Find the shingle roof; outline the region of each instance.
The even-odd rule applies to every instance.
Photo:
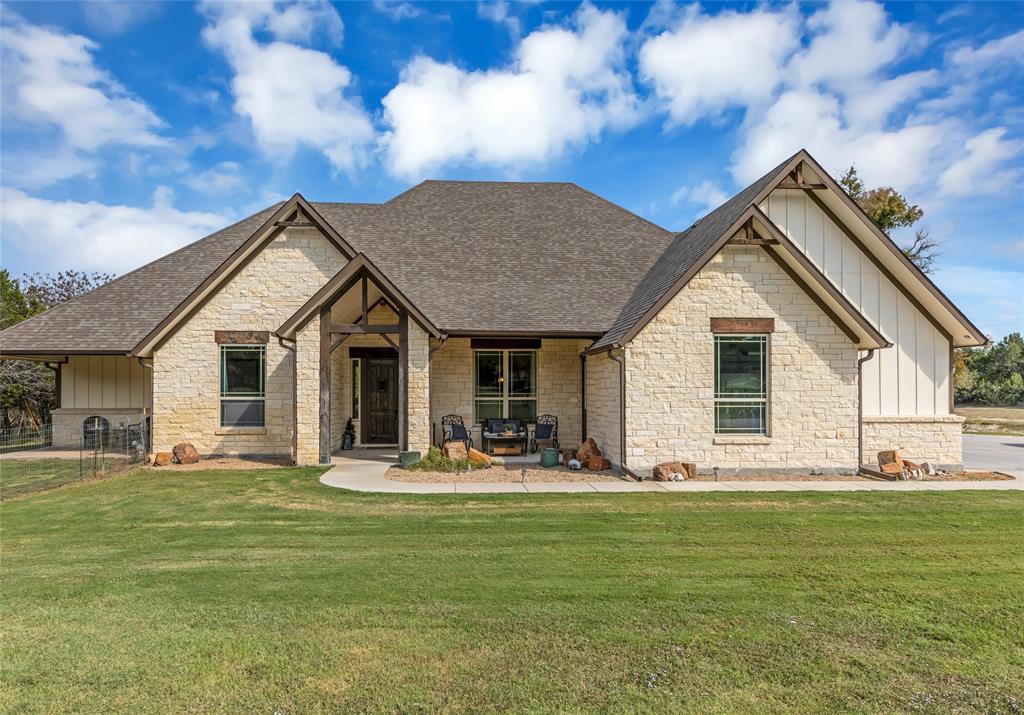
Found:
[[[432,322],[448,332],[500,331],[601,334],[609,328],[641,278],[673,240],[673,234],[571,183],[426,181],[383,204],[313,203],[322,216],[358,251],[366,254]],[[45,354],[73,352],[128,353],[202,283],[280,207],[279,203],[101,287],[0,333],[0,351]]]
[[[667,249],[651,267],[640,281],[609,329],[590,349],[595,350],[610,347],[619,343],[636,323],[692,268],[729,227],[733,225],[751,205],[759,193],[775,179],[780,171],[790,162],[791,157],[679,234]]]

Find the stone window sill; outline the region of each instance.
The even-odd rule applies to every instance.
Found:
[[[228,435],[265,435],[267,432],[266,428],[222,428],[215,431],[215,435],[219,436]]]
[[[713,438],[713,444],[718,445],[769,445],[771,441],[770,437],[759,435],[720,435]]]

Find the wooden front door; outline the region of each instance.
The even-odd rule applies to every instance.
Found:
[[[366,408],[366,414],[363,420],[363,443],[368,444],[396,444],[398,440],[398,361],[393,358],[374,358],[363,359],[364,368],[362,378],[364,401]]]

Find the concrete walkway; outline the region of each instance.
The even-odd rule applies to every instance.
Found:
[[[774,491],[901,491],[905,492],[967,490],[1024,490],[1024,472],[1013,473],[1013,481],[956,481],[934,482],[912,481],[906,482],[868,481],[724,481],[714,482],[551,482],[501,483],[413,483],[385,479],[386,470],[397,462],[397,454],[385,451],[361,450],[349,456],[333,456],[332,467],[319,481],[328,486],[364,492],[428,494],[540,493],[619,492],[687,492]]]

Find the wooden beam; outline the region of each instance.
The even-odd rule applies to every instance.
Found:
[[[712,333],[752,334],[769,333],[774,332],[774,318],[721,318],[711,317],[710,322],[710,329]]]
[[[744,240],[754,240],[755,236],[752,217],[744,225]]]
[[[364,274],[361,284],[361,321],[364,325],[368,324],[368,281]]]
[[[400,324],[367,325],[357,324],[330,324],[330,332],[333,333],[379,334],[394,333],[400,332],[401,327]]]
[[[381,338],[387,342],[395,351],[399,350],[399,346],[389,335],[385,334],[381,334]]]
[[[280,227],[314,227],[317,225],[315,223],[308,221],[303,221],[293,220],[291,221],[278,221],[273,225]]]
[[[936,321],[930,312],[926,310],[901,281],[896,278],[888,269],[847,226],[831,209],[824,201],[812,192],[806,191],[806,195],[845,236],[867,256],[875,266],[908,300],[921,314],[925,316],[935,329],[953,344],[952,336],[946,328]]]
[[[800,182],[782,181],[774,188],[779,189],[815,190],[827,190],[828,188],[825,184],[817,183],[806,183]]]
[[[331,345],[330,349],[332,353],[345,341],[352,335],[350,334],[341,334],[339,337],[335,338]]]
[[[399,309],[399,342],[398,349],[399,393],[398,420],[400,447],[402,451],[408,450],[408,363],[409,357],[408,352],[408,313],[404,306]]]
[[[778,240],[772,239],[754,238],[756,239],[738,238],[735,237],[729,240],[729,245],[767,246],[774,245],[778,245]]]
[[[331,454],[330,442],[331,364],[330,307],[325,305],[320,312],[319,375],[320,388],[319,405],[319,464],[330,464]]]

